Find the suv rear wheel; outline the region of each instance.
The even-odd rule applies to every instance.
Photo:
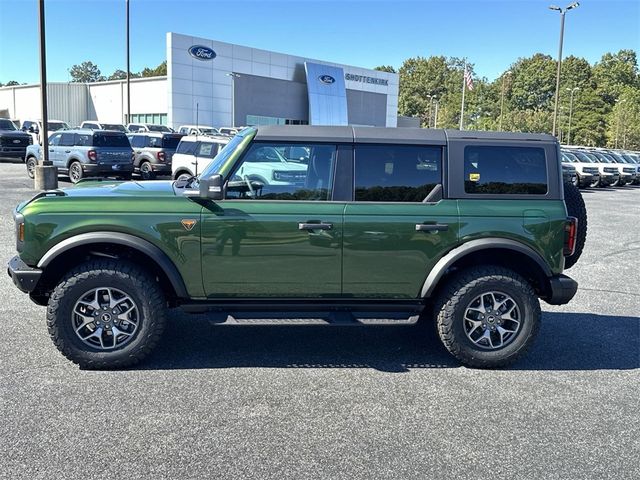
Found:
[[[82,264],[67,274],[56,287],[50,298],[47,310],[47,321],[49,333],[54,343],[65,357],[84,368],[91,369],[114,368],[129,366],[137,363],[151,352],[159,340],[165,325],[165,298],[156,280],[136,265],[114,260],[99,260]]]
[[[517,273],[505,268],[496,266],[482,266],[468,269],[456,274],[447,284],[436,302],[437,326],[440,338],[446,349],[467,367],[489,368],[506,366],[516,361],[525,353],[532,343],[539,329],[541,313],[538,299],[531,285]]]
[[[151,180],[155,178],[155,174],[153,171],[151,164],[147,161],[143,161],[140,165],[139,170],[140,170],[140,174],[143,180]]]
[[[77,183],[83,178],[84,174],[81,163],[77,161],[73,161],[69,167],[69,177],[72,183]]]

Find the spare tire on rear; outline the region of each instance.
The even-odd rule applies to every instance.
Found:
[[[565,270],[576,264],[582,253],[586,241],[587,231],[587,210],[581,193],[577,187],[570,183],[564,183],[564,199],[567,211],[569,216],[576,217],[578,221],[576,244],[574,254],[565,258]]]

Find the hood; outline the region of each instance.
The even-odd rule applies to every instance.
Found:
[[[73,187],[62,189],[66,196],[75,197],[154,197],[175,196],[172,181],[146,181],[142,182],[132,181],[123,182],[109,179],[93,180],[82,181]]]
[[[6,130],[0,129],[0,135],[6,136],[19,137],[29,137],[31,136],[27,133],[20,130]]]

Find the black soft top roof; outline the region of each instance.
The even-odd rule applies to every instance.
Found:
[[[466,139],[549,142],[553,143],[557,140],[552,135],[544,134],[501,132],[466,131],[437,129],[377,127],[329,126],[291,125],[269,125],[256,127],[257,131],[255,140],[260,141],[325,142],[352,143],[396,143],[418,144],[422,143],[437,144],[446,144],[448,140],[461,139]]]

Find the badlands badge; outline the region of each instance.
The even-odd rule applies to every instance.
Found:
[[[191,231],[196,224],[197,222],[197,220],[193,219],[182,219],[181,222],[183,226],[187,231]]]

